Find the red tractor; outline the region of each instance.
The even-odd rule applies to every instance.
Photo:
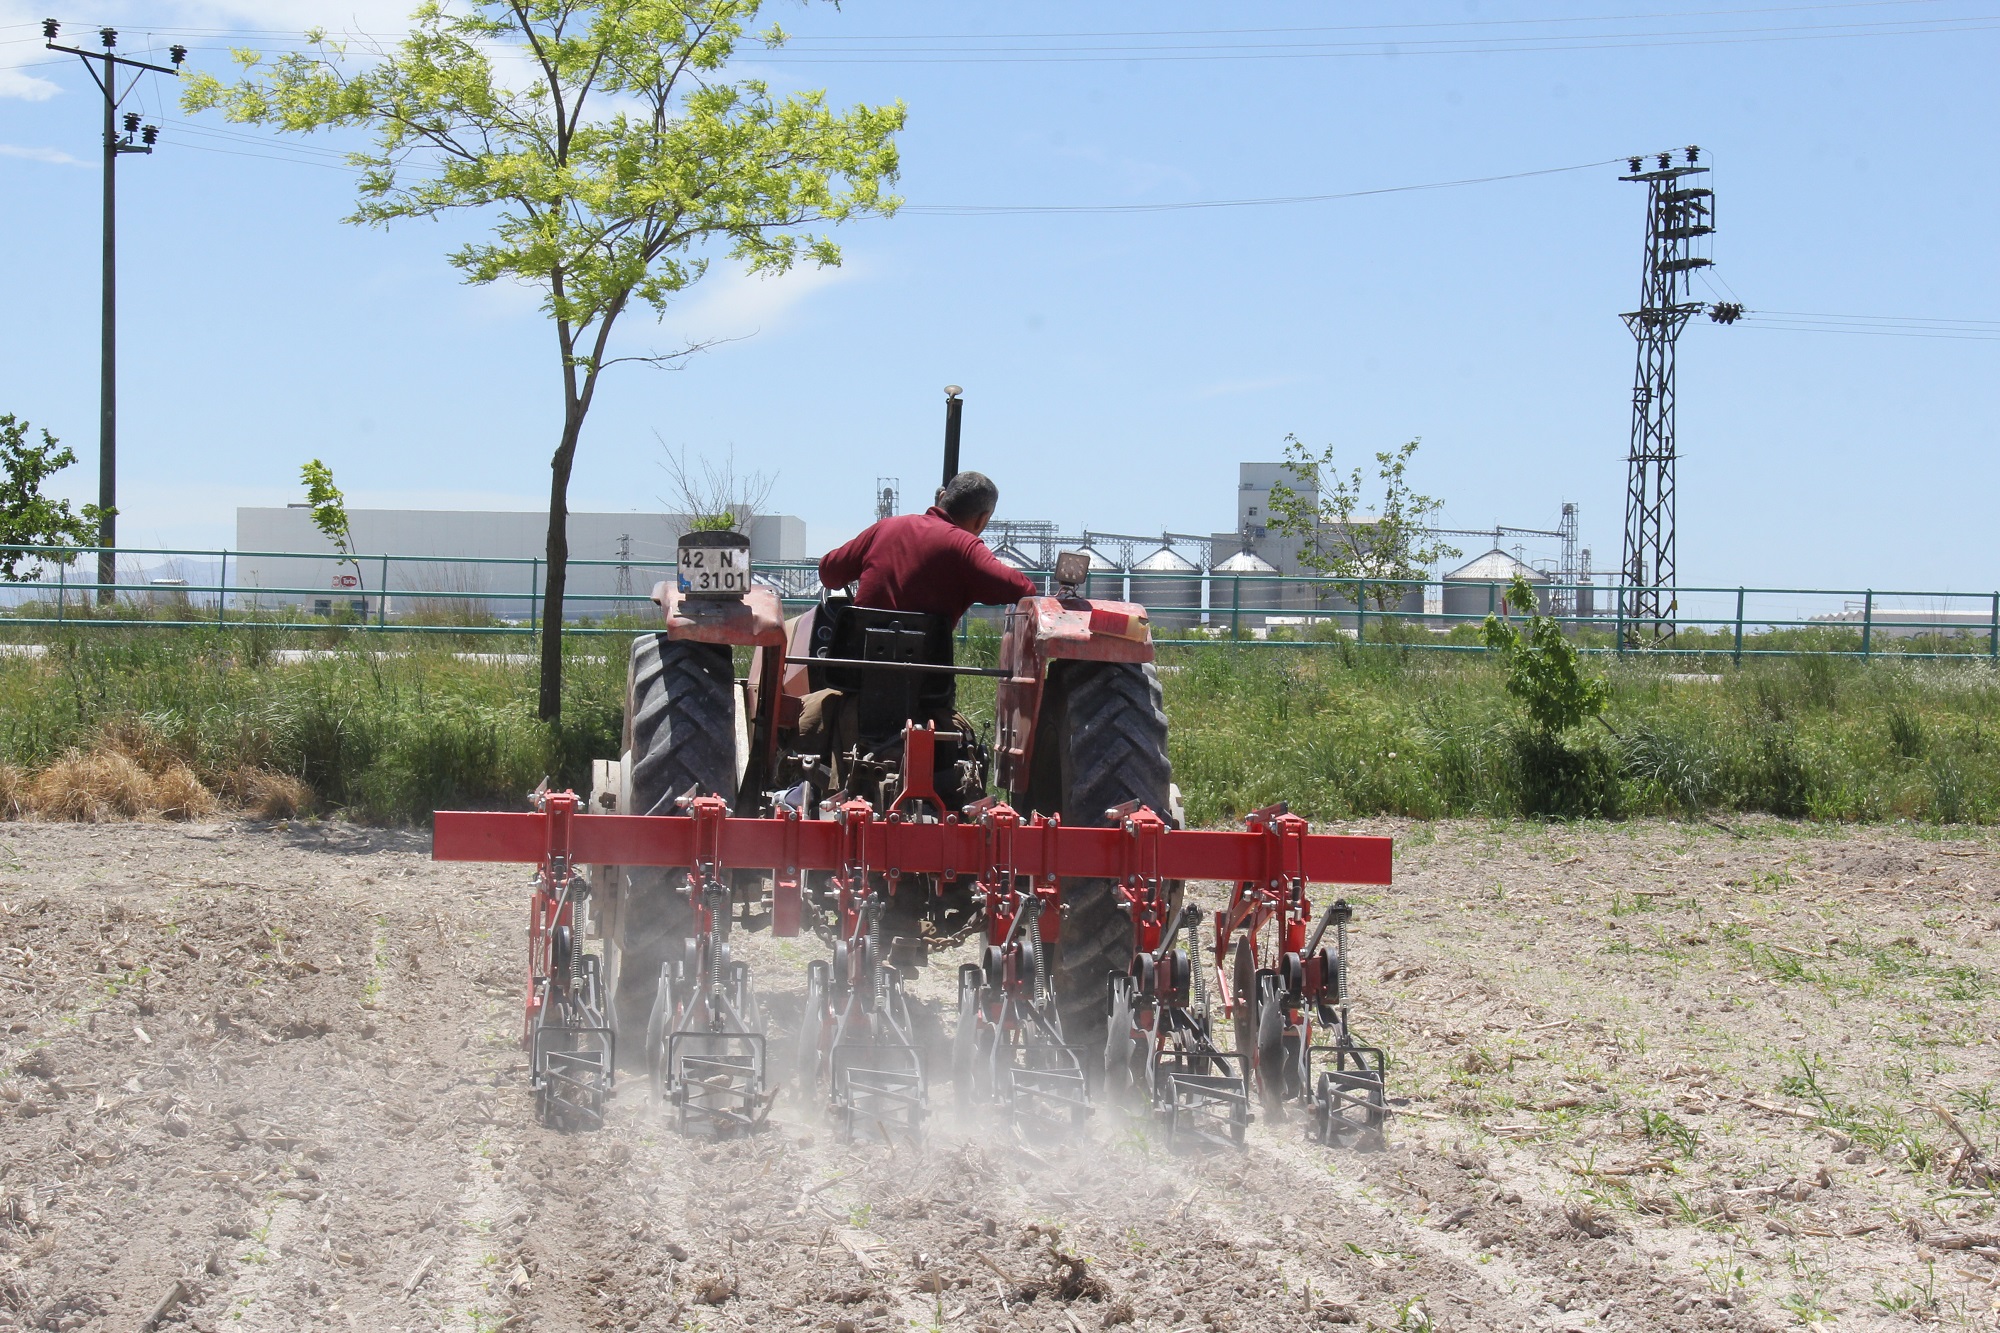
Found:
[[[679,580],[655,588],[665,627],[633,641],[622,757],[602,764],[588,809],[559,793],[528,815],[440,813],[435,830],[439,858],[538,861],[543,868],[532,927],[528,1045],[545,1120],[573,1127],[597,1125],[618,1058],[648,1069],[656,1098],[688,1127],[723,1133],[759,1124],[777,1091],[759,999],[729,940],[733,920],[819,935],[829,954],[809,964],[793,1067],[847,1129],[898,1137],[922,1130],[934,1049],[947,1050],[960,1106],[992,1105],[1029,1124],[1076,1124],[1104,1089],[1160,1112],[1177,1137],[1241,1144],[1254,1096],[1272,1113],[1298,1102],[1328,1143],[1377,1136],[1384,1115],[1382,1055],[1350,1036],[1344,987],[1347,904],[1334,903],[1313,928],[1310,883],[1387,884],[1389,840],[1316,835],[1278,806],[1235,833],[1183,830],[1148,619],[1140,605],[1078,596],[1087,565],[1073,552],[1057,560],[1053,595],[1028,597],[1006,611],[997,667],[957,666],[950,626],[919,614],[858,607],[836,594],[788,624],[774,592],[750,579],[747,541],[733,534],[693,533],[681,544]],[[949,1040],[905,994],[905,978],[931,949],[980,940],[958,974],[957,1028]],[[956,676],[996,678],[996,726],[990,749],[954,704]],[[1230,905],[1210,916],[1185,899],[1188,879],[1234,884]],[[603,941],[601,959],[581,950],[580,903]],[[1236,1034],[1228,1050],[1217,1041],[1218,1017]]]

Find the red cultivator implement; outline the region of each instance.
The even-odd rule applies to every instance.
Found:
[[[736,923],[822,938],[829,954],[808,964],[795,1067],[805,1097],[822,1101],[847,1130],[901,1139],[923,1130],[934,1053],[947,1056],[960,1107],[994,1109],[1043,1132],[1085,1121],[1100,1089],[1164,1119],[1175,1142],[1242,1144],[1256,1103],[1273,1119],[1298,1105],[1325,1143],[1378,1139],[1384,1111],[1383,1054],[1352,1038],[1345,986],[1349,906],[1337,900],[1315,919],[1311,885],[1390,883],[1389,839],[1315,835],[1280,806],[1251,816],[1247,831],[1186,831],[1167,756],[1165,712],[1144,608],[1075,595],[1088,567],[1074,552],[1057,560],[1058,596],[1025,598],[1008,612],[996,666],[955,665],[949,626],[919,614],[858,607],[837,596],[788,624],[772,592],[749,584],[747,545],[732,533],[692,533],[682,547],[682,586],[655,588],[667,628],[633,641],[622,755],[599,765],[587,808],[568,792],[545,795],[529,813],[440,812],[434,828],[437,858],[537,864],[526,1037],[542,1119],[562,1129],[599,1126],[619,1060],[648,1071],[656,1098],[689,1133],[740,1133],[760,1125],[776,1096],[761,1003],[729,936]],[[905,984],[934,948],[975,938],[979,952],[959,968],[956,1034],[938,1035]],[[996,680],[993,751],[954,705],[954,679],[965,674]],[[1230,885],[1228,905],[1210,919],[1186,891],[1198,880]],[[751,649],[747,678],[736,677],[735,648]],[[584,921],[601,944],[586,954]]]
[[[1323,1139],[1337,1143],[1379,1126],[1383,1110],[1380,1052],[1350,1042],[1342,987],[1347,904],[1336,902],[1307,940],[1309,883],[1387,884],[1390,872],[1389,839],[1310,835],[1297,817],[1263,811],[1245,832],[1172,830],[1147,807],[1115,812],[1117,827],[1073,827],[989,801],[958,815],[876,818],[867,803],[847,802],[832,819],[807,820],[790,810],[764,817],[728,817],[713,798],[695,798],[688,814],[630,816],[577,814],[573,795],[558,793],[530,813],[440,812],[435,821],[436,858],[538,863],[537,935],[528,1022],[536,1078],[554,1106],[592,1108],[569,1123],[593,1122],[611,1076],[611,1040],[590,998],[599,991],[594,957],[578,968],[570,931],[578,863],[683,869],[689,898],[707,904],[682,960],[663,972],[651,1040],[664,1100],[712,1128],[754,1124],[769,1093],[748,970],[728,956],[726,881],[749,870],[773,884],[778,933],[796,934],[798,918],[783,906],[805,876],[827,872],[836,904],[832,960],[809,965],[800,1073],[829,1082],[831,1107],[844,1122],[912,1131],[921,1125],[926,1072],[899,975],[880,944],[884,886],[929,894],[969,880],[985,939],[979,961],[962,966],[953,1071],[964,1104],[995,1103],[1026,1122],[1075,1122],[1088,1112],[1089,1052],[1068,1043],[1048,982],[1048,954],[1062,939],[1065,883],[1115,892],[1132,928],[1127,967],[1109,978],[1108,1078],[1163,1113],[1177,1138],[1242,1142],[1252,1087],[1273,1110],[1289,1100],[1312,1100]],[[1217,914],[1216,960],[1231,959],[1234,976],[1217,990],[1238,1035],[1234,1051],[1217,1048],[1194,965],[1201,910],[1177,902],[1188,879],[1235,884],[1231,907]],[[1311,1047],[1312,1017],[1336,1033],[1331,1047]],[[1316,1086],[1307,1080],[1313,1054],[1334,1058]],[[1319,943],[1327,921],[1339,926],[1333,946]],[[910,727],[905,744],[919,749],[925,733]]]

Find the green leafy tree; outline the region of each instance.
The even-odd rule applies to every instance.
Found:
[[[1408,477],[1408,468],[1420,445],[1415,439],[1394,450],[1375,453],[1381,498],[1369,504],[1362,468],[1356,467],[1344,476],[1336,469],[1332,445],[1315,454],[1294,435],[1286,435],[1285,465],[1300,487],[1276,483],[1267,500],[1272,529],[1301,538],[1300,563],[1332,579],[1338,592],[1358,607],[1366,597],[1384,612],[1401,601],[1408,590],[1393,581],[1422,581],[1439,562],[1456,557],[1462,552],[1439,539],[1430,528],[1444,502],[1414,491]]]
[[[307,500],[314,525],[333,545],[342,558],[335,566],[343,563],[353,566],[359,585],[362,577],[361,566],[356,558],[348,513],[343,492],[336,485],[331,471],[319,458],[302,465],[302,479],[307,489]]]
[[[1604,679],[1584,673],[1578,648],[1565,636],[1557,618],[1539,613],[1535,590],[1526,577],[1517,573],[1510,583],[1506,606],[1527,618],[1526,634],[1503,615],[1488,615],[1483,626],[1484,644],[1500,656],[1507,671],[1506,690],[1522,701],[1534,726],[1550,738],[1593,718],[1600,718],[1608,705],[1609,689]]]
[[[41,444],[29,440],[30,424],[10,413],[0,415],[0,524],[0,577],[10,581],[39,579],[43,573],[38,553],[13,549],[20,547],[84,547],[94,543],[105,511],[90,503],[73,512],[69,501],[44,497],[41,488],[46,479],[77,462],[73,450],[63,446],[46,428],[41,430]],[[73,563],[74,551],[56,555],[61,564]]]
[[[761,7],[761,0],[472,0],[449,7],[434,0],[414,12],[410,33],[392,49],[356,58],[321,32],[308,33],[310,49],[265,64],[255,52],[235,53],[243,72],[233,83],[196,75],[183,99],[190,111],[220,107],[231,120],[302,133],[341,126],[371,129],[375,147],[350,159],[363,170],[353,222],[378,226],[472,210],[491,217],[490,231],[449,255],[469,283],[513,280],[537,288],[555,329],[564,408],[552,462],[540,700],[541,717],[560,714],[562,616],[567,563],[566,496],[578,440],[604,371],[623,361],[665,365],[698,349],[616,355],[612,331],[636,304],[660,314],[723,252],[756,275],[780,274],[802,260],[826,267],[840,263],[837,246],[813,226],[895,211],[896,133],[905,122],[903,105],[830,110],[821,91],[775,98],[761,80],[724,78],[723,70]],[[759,36],[773,46],[785,38],[774,26]]]

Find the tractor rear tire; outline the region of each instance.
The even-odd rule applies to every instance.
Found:
[[[733,663],[727,646],[675,641],[658,632],[633,640],[625,715],[625,747],[631,758],[629,814],[676,814],[675,800],[689,791],[736,800],[736,741]],[[662,963],[678,948],[691,927],[691,912],[681,889],[682,873],[657,867],[624,867],[605,935],[611,1024],[617,1035],[620,1064],[644,1067],[643,1037],[654,1002]]]
[[[1105,811],[1135,799],[1172,823],[1172,772],[1167,750],[1167,723],[1158,676],[1152,664],[1072,661],[1052,663],[1035,744],[1038,760],[1053,755],[1056,762],[1042,770],[1054,780],[1056,804],[1065,826],[1106,826]],[[1135,941],[1131,918],[1120,910],[1114,880],[1095,878],[1063,881],[1064,918],[1054,974],[1054,989],[1066,1041],[1094,1055],[1105,1050],[1109,1005],[1108,974],[1128,971]]]

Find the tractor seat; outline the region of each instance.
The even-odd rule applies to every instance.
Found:
[[[943,617],[925,613],[863,607],[841,599],[827,599],[815,620],[811,656],[862,662],[953,664],[952,624]],[[859,705],[859,732],[866,750],[898,737],[906,721],[950,718],[955,698],[955,678],[949,675],[828,665],[808,667],[808,679],[811,689],[833,689],[855,697]]]

